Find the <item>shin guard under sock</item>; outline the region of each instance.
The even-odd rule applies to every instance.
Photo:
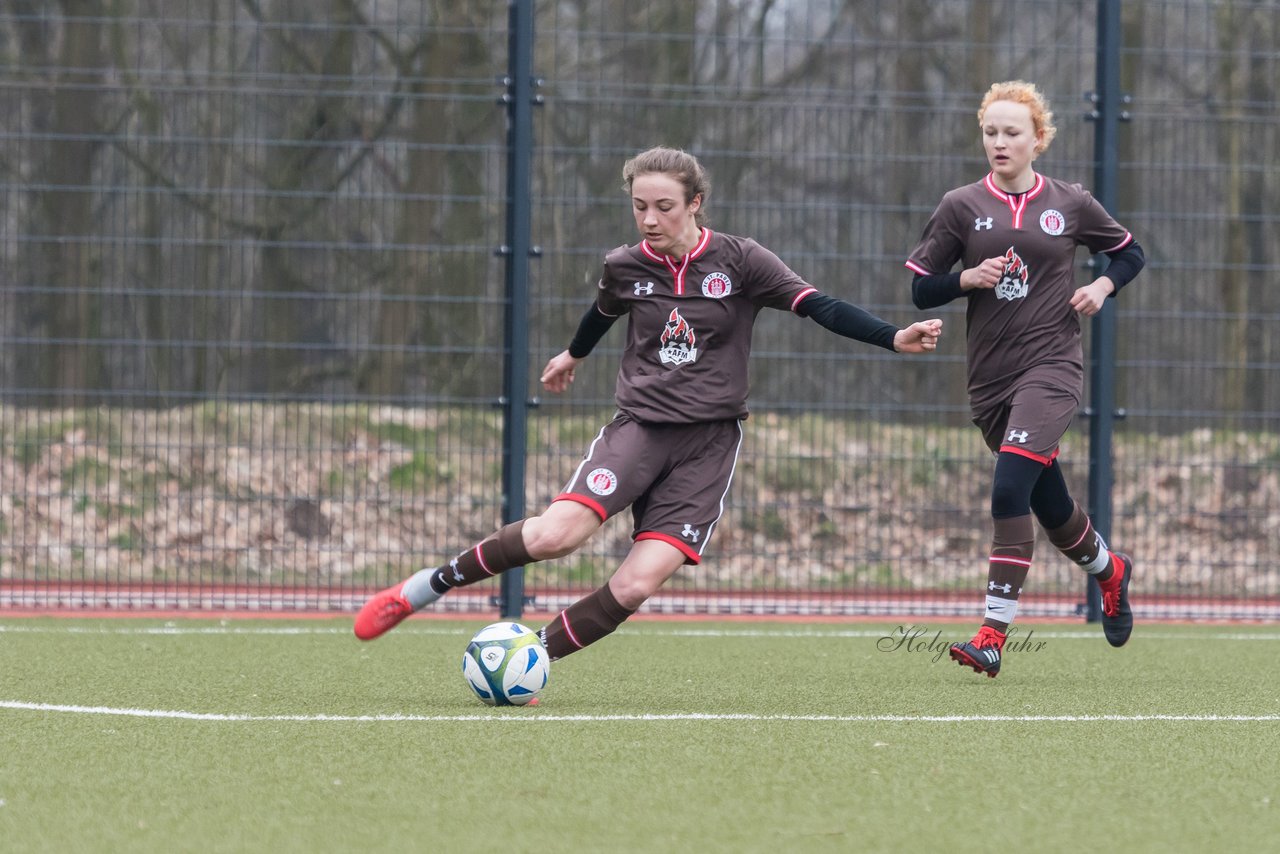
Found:
[[[1101,577],[1109,569],[1110,555],[1106,544],[1101,535],[1097,533],[1087,515],[1077,503],[1069,520],[1061,526],[1046,531],[1051,543],[1063,554],[1087,572]]]
[[[983,624],[1005,632],[1016,617],[1018,599],[1030,568],[1034,550],[1034,529],[1031,516],[1029,514],[1010,518],[998,518],[994,520],[993,542],[989,562],[985,612]]]
[[[568,655],[593,643],[613,632],[617,627],[634,613],[636,609],[628,609],[618,604],[607,583],[596,591],[571,605],[539,631],[540,638],[553,661]]]
[[[517,566],[523,566],[534,561],[524,545],[522,534],[524,519],[507,525],[472,548],[460,554],[446,565],[435,569],[430,576],[430,586],[435,593],[442,594],[455,587],[466,586],[490,577]]]

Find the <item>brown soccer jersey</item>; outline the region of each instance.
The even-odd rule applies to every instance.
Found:
[[[794,311],[802,299],[817,291],[771,252],[751,239],[716,233],[704,228],[699,243],[681,260],[654,252],[646,242],[617,248],[607,254],[597,296],[599,310],[609,316],[629,315],[627,338],[618,373],[616,399],[619,409],[640,423],[692,423],[745,417],[747,413],[748,365],[754,321],[764,307]]]
[[[996,400],[1033,368],[1044,381],[1074,393],[1079,399],[1084,381],[1080,322],[1069,302],[1078,285],[1075,278],[1075,253],[1080,244],[1093,253],[1114,252],[1131,242],[1132,237],[1083,187],[1037,174],[1033,187],[1023,195],[1010,195],[999,189],[989,173],[984,180],[947,192],[932,215],[905,266],[921,275],[947,273],[958,262],[968,269],[991,257],[1005,258],[1004,276],[996,288],[968,290],[967,324],[968,388],[972,408],[981,410]]]

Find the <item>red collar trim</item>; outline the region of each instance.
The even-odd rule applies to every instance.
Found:
[[[673,274],[675,284],[674,291],[675,295],[683,295],[685,291],[685,274],[691,262],[705,252],[712,238],[713,230],[703,227],[701,231],[701,237],[693,249],[677,262],[668,255],[657,253],[645,240],[641,241],[640,248],[645,255],[653,260],[662,262]]]
[[[989,173],[984,179],[984,185],[990,194],[1006,203],[1013,216],[1013,228],[1018,229],[1022,227],[1023,213],[1029,201],[1037,197],[1043,190],[1046,185],[1044,177],[1037,173],[1032,187],[1026,192],[1016,197],[999,188],[995,183],[993,173]]]

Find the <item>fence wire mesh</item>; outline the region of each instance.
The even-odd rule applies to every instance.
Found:
[[[451,557],[501,524],[505,181],[509,21],[505,4],[373,0],[311,3],[35,1],[0,6],[0,213],[3,217],[0,349],[0,607],[351,609],[371,590]],[[1095,3],[835,0],[795,3],[581,0],[535,4],[534,64],[544,102],[535,115],[529,377],[565,345],[592,292],[604,250],[635,239],[619,170],[627,156],[656,143],[688,148],[711,169],[710,226],[757,238],[818,287],[901,324],[916,319],[903,260],[942,193],[985,172],[974,112],[990,81],[1034,79],[1054,105],[1060,134],[1038,165],[1050,175],[1093,185],[1095,159],[1090,111],[1098,40]],[[1122,83],[1132,98],[1121,136],[1117,216],[1147,250],[1148,270],[1119,297],[1113,541],[1138,555],[1146,615],[1280,617],[1280,217],[1276,212],[1280,41],[1274,3],[1136,0],[1123,5]],[[757,324],[752,413],[727,512],[703,565],[680,572],[650,609],[720,613],[974,613],[989,543],[990,458],[966,418],[961,310],[946,306],[947,338],[936,357],[906,360],[821,333],[808,321],[768,311]],[[540,398],[529,420],[526,505],[534,513],[556,495],[610,411],[621,334],[615,331],[582,367],[570,395]],[[607,579],[629,545],[629,518],[616,518],[579,554],[528,568],[532,610],[556,609]],[[1041,540],[1024,614],[1074,614],[1084,593],[1080,574]],[[1083,501],[1090,452],[1083,413],[1062,447],[1068,482]],[[441,602],[455,608],[490,607],[484,584]]]

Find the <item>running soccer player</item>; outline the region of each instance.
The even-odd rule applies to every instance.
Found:
[[[742,420],[747,417],[748,367],[754,321],[762,308],[786,310],[811,319],[837,334],[906,354],[934,351],[943,324],[939,319],[920,321],[902,330],[849,303],[822,294],[754,240],[717,233],[702,225],[710,181],[698,159],[682,151],[661,147],[645,151],[625,163],[623,176],[641,241],[607,253],[593,306],[586,311],[568,348],[551,359],[540,376],[545,389],[558,394],[570,387],[577,367],[621,315],[628,316],[626,340],[616,384],[617,416],[600,430],[563,490],[543,513],[507,525],[442,566],[423,570],[370,598],[356,617],[353,631],[362,640],[374,639],[453,589],[493,577],[510,568],[572,553],[610,518],[630,506],[634,523],[632,548],[606,584],[565,609],[539,632],[551,659],[562,658],[605,637],[631,615],[683,565],[699,563],[720,518],[743,438]]]
[[[1036,173],[1033,163],[1055,136],[1053,117],[1042,95],[1030,82],[1012,81],[991,85],[977,114],[990,172],[983,179],[944,194],[905,265],[916,274],[912,284],[913,302],[923,310],[966,298],[968,388],[972,417],[996,458],[991,498],[993,533],[987,573],[985,618],[974,639],[950,646],[950,658],[992,678],[999,673],[1003,646],[1032,562],[1035,535],[1032,512],[1056,548],[1099,581],[1101,593],[1104,637],[1116,648],[1126,643],[1134,626],[1128,591],[1135,564],[1128,556],[1111,551],[1070,494],[1057,459],[1060,442],[1080,402],[1084,382],[1080,316],[1091,317],[1144,267],[1144,254],[1131,235],[1082,187]],[[1075,283],[1074,258],[1079,245],[1110,257],[1106,272],[1081,288]]]

